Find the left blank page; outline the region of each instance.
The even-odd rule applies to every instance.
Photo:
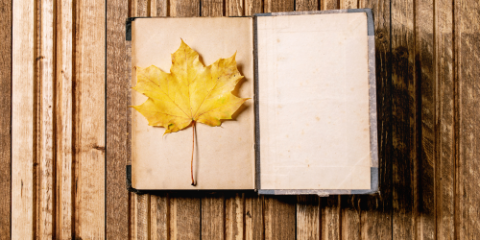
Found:
[[[132,66],[147,67],[153,64],[166,72],[170,72],[171,63],[171,55],[180,47],[181,39],[193,49],[198,52],[204,65],[208,66],[220,58],[228,58],[236,52],[237,67],[244,78],[234,92],[235,95],[244,98],[252,98],[245,103],[235,115],[235,120],[224,121],[220,127],[212,127],[197,123],[195,144],[194,173],[197,186],[191,186],[190,165],[192,146],[192,128],[190,127],[178,132],[164,135],[165,128],[148,126],[147,120],[137,111],[130,108],[132,173],[132,187],[145,190],[150,189],[255,189],[254,119],[253,98],[254,80],[253,75],[253,55],[252,18],[137,18],[132,23]],[[131,105],[139,105],[145,101],[147,97],[131,89]],[[132,70],[131,87],[136,84],[135,70]]]

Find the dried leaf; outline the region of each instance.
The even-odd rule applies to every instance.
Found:
[[[196,122],[204,123],[210,126],[221,126],[221,119],[231,119],[234,112],[249,98],[241,98],[234,96],[232,92],[239,81],[243,76],[238,72],[234,54],[231,58],[221,59],[206,67],[199,61],[199,54],[182,41],[181,46],[172,56],[172,65],[169,73],[164,72],[154,65],[146,68],[136,67],[137,84],[133,89],[147,96],[149,100],[138,106],[132,106],[146,118],[151,126],[157,126],[166,128],[165,134],[181,130]]]

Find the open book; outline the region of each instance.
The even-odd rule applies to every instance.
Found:
[[[134,190],[257,190],[261,194],[360,194],[373,193],[378,190],[378,166],[374,34],[373,21],[370,9],[344,10],[261,14],[249,17],[187,18],[132,18],[127,20],[127,39],[131,48],[131,68],[154,65],[168,73],[172,63],[170,55],[178,49],[182,40],[200,54],[200,59],[206,67],[220,58],[228,58],[236,52],[237,67],[244,78],[234,92],[237,97],[250,98],[236,114],[234,120],[223,121],[220,128],[197,124],[194,157],[194,173],[197,185],[192,187],[190,179],[190,163],[192,151],[192,132],[190,128],[163,136],[165,128],[149,126],[145,117],[133,109],[129,108],[129,146],[131,166],[127,166],[127,179]],[[141,105],[148,97],[132,90],[129,105]],[[136,85],[135,70],[131,71],[131,87]]]

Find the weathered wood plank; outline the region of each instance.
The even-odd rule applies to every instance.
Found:
[[[417,87],[420,87],[421,99],[414,99],[421,102],[420,119],[420,129],[412,130],[420,136],[419,143],[420,151],[413,175],[417,178],[413,183],[416,190],[414,196],[410,201],[418,202],[413,211],[418,211],[414,220],[417,231],[417,239],[435,239],[435,181],[435,169],[438,170],[436,152],[436,125],[438,124],[437,117],[437,85],[435,80],[434,51],[434,9],[432,0],[418,0],[415,5],[416,51],[415,74]],[[417,90],[410,87],[410,96],[415,96]],[[413,150],[416,144],[411,144]],[[415,108],[410,107],[412,112]],[[415,197],[416,192],[420,195]]]
[[[479,170],[480,166],[478,159],[480,155],[479,133],[480,119],[478,108],[480,104],[480,97],[478,76],[480,76],[479,63],[480,65],[480,3],[477,1],[457,1],[455,7],[455,28],[456,36],[455,40],[456,50],[456,73],[458,84],[458,110],[459,128],[458,159],[456,177],[457,175],[457,185],[456,189],[457,197],[455,230],[457,239],[476,239],[480,234],[480,220],[478,217],[480,196],[478,183],[480,178]]]
[[[361,238],[361,215],[360,202],[360,198],[356,196],[341,196],[341,218],[340,216],[341,221],[340,225],[341,235],[341,239],[351,239],[353,240]]]
[[[281,12],[294,11],[295,9],[295,1],[293,0],[264,0],[264,12]]]
[[[169,10],[168,6],[169,2],[168,0],[156,0],[156,15],[154,16],[161,16],[165,17],[168,16]],[[152,15],[153,17],[153,14]]]
[[[170,204],[170,240],[191,240],[200,239],[201,232],[200,225],[201,213],[200,209],[201,205],[201,198],[193,194],[182,194],[179,193],[171,195]]]
[[[341,240],[341,196],[330,196],[327,198],[322,198],[321,205],[322,206],[321,213],[321,239],[328,240]]]
[[[298,11],[310,11],[319,10],[319,1],[313,0],[299,0],[295,1],[295,10]]]
[[[201,12],[200,5],[200,1],[198,0],[170,0],[170,16],[175,17],[187,17],[200,16],[200,10]]]
[[[372,239],[392,239],[392,180],[391,167],[392,141],[390,133],[391,96],[390,92],[391,88],[390,75],[391,77],[390,42],[390,8],[391,0],[385,0],[379,1],[373,0],[368,0],[358,7],[365,8],[371,8],[374,16],[375,26],[376,80],[377,78],[377,106],[379,150],[379,173],[380,193],[372,196],[360,196],[361,218],[361,239],[365,240]]]
[[[339,1],[340,5],[339,8],[342,9],[354,9],[359,8],[358,4],[358,0],[341,0]]]
[[[245,11],[244,7],[244,3],[245,4],[243,0],[226,0],[225,3],[225,16],[243,16]]]
[[[126,101],[129,89],[129,81],[126,77],[127,66],[125,32],[125,20],[128,16],[128,2],[120,0],[108,0],[106,15],[107,25],[106,62],[107,66],[106,73],[106,92],[107,96],[106,101],[107,124],[106,149],[106,165],[107,169],[106,176],[106,239],[128,239],[128,234],[128,194],[125,183],[125,167],[127,163],[127,112]]]
[[[225,203],[225,199],[223,194],[208,194],[207,192],[201,200],[201,239],[210,240],[221,240],[225,239]]]
[[[149,239],[154,240],[158,239],[159,238],[157,232],[157,224],[159,224],[157,221],[157,196],[153,195],[151,195],[150,198],[150,204],[149,208],[150,208],[149,216],[149,220],[148,220],[150,224],[149,235]]]
[[[392,1],[391,6],[391,28],[392,68],[391,103],[392,115],[390,121],[391,126],[392,150],[389,156],[392,163],[392,197],[393,219],[393,237],[401,239],[414,239],[416,234],[415,223],[417,211],[415,189],[417,185],[416,178],[418,166],[419,133],[420,129],[419,122],[419,91],[420,87],[415,76],[415,34],[413,0],[406,1]]]
[[[105,1],[91,0],[76,1],[75,53],[74,106],[75,167],[75,237],[85,239],[96,239],[105,238],[105,107]]]
[[[129,223],[128,231],[129,239],[132,240],[136,240],[136,226],[137,228],[136,221],[136,209],[137,211],[136,204],[136,194],[132,192],[129,192],[129,219],[128,223]]]
[[[147,0],[132,0],[135,4],[135,16],[144,17],[150,16],[149,15],[149,7],[148,3],[151,1]]]
[[[0,57],[0,84],[0,169],[0,175],[2,176],[2,180],[0,183],[0,192],[3,192],[0,196],[0,240],[5,240],[10,239],[11,225],[11,178],[11,131],[12,79],[12,1],[8,0],[0,0]]]
[[[244,227],[245,235],[245,240],[249,240],[264,239],[264,223],[263,218],[264,220],[263,210],[264,196],[259,196],[255,193],[245,193]]]
[[[296,226],[295,222],[296,218],[295,211],[296,196],[264,196],[264,208],[265,240],[280,240],[295,239],[295,230]]]
[[[15,199],[12,203],[11,235],[12,239],[34,239],[35,219],[36,219],[34,205],[35,189],[34,176],[35,150],[35,125],[36,121],[35,100],[35,77],[34,73],[35,55],[35,1],[32,0],[28,1],[18,1],[13,5],[12,48],[12,147],[11,158],[15,161],[12,161],[12,199]]]
[[[223,0],[204,0],[202,1],[201,12],[201,16],[210,17],[214,17],[223,16],[224,14],[224,7]]]
[[[147,3],[149,3],[148,8],[149,12],[148,15],[149,17],[153,17],[157,16],[157,0],[151,0]]]
[[[136,231],[136,238],[134,239],[145,240],[149,239],[150,229],[149,231],[150,223],[150,216],[149,218],[150,210],[150,197],[149,193],[144,195],[136,195],[136,226],[137,224]]]
[[[320,211],[320,200],[318,196],[297,196],[297,206],[296,223],[297,221],[296,239],[315,240],[320,239],[320,222],[321,218]]]
[[[436,239],[443,240],[454,239],[454,200],[455,152],[455,131],[454,107],[455,93],[453,65],[453,1],[439,0],[435,2],[435,60],[435,74],[437,86],[437,95],[435,100],[437,112],[436,126],[435,133],[436,146],[435,189]]]
[[[63,1],[57,4],[56,37],[56,85],[55,94],[56,98],[55,115],[56,157],[56,210],[55,231],[57,239],[67,239],[72,237],[73,231],[72,227],[73,205],[73,175],[72,138],[73,110],[72,101],[73,51],[73,40],[72,36],[73,30],[73,14],[72,1]]]
[[[461,70],[462,56],[461,52],[462,48],[462,33],[461,29],[462,17],[462,1],[457,1],[453,3],[453,8],[452,17],[453,21],[452,25],[453,29],[453,58],[454,98],[454,136],[455,140],[454,147],[455,151],[454,162],[454,190],[453,188],[454,196],[454,227],[453,231],[454,239],[459,239],[462,235],[460,228],[462,227],[463,205],[461,194],[463,193],[463,176],[461,175],[463,170],[462,161],[463,160],[462,155],[464,152],[459,144],[463,142],[461,134],[462,118],[460,117],[463,112],[460,106],[461,100],[461,88],[460,79],[462,75]]]
[[[149,202],[150,196],[148,195],[139,195],[135,193],[131,193],[130,200],[130,214],[131,218],[130,227],[130,239],[148,239],[150,233],[149,226],[150,221],[149,214],[150,200]]]
[[[338,3],[338,0],[320,0],[320,9],[323,10],[331,10],[338,9],[340,7]]]
[[[262,13],[263,11],[263,1],[261,0],[245,0],[244,2],[245,6],[245,10],[244,15],[246,16],[250,16],[256,13]]]
[[[245,227],[244,220],[245,217],[244,212],[245,199],[243,193],[236,193],[232,194],[227,194],[225,197],[225,239],[230,240],[244,240],[244,225]]]
[[[169,232],[170,212],[170,201],[169,197],[167,193],[163,193],[158,195],[152,195],[151,198],[151,218],[150,216],[151,222],[151,240],[165,240],[170,239]]]
[[[37,91],[38,111],[37,127],[38,125],[37,149],[36,186],[37,184],[36,197],[36,216],[37,220],[36,229],[36,239],[51,239],[53,235],[53,215],[54,187],[53,183],[54,179],[54,117],[53,112],[54,106],[54,79],[55,75],[54,68],[54,48],[54,4],[53,0],[43,0],[38,3],[39,10],[38,14],[39,18],[38,26],[39,26],[37,69],[36,77],[38,86]]]

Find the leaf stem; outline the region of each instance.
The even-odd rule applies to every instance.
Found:
[[[194,180],[193,171],[193,163],[195,140],[195,127],[196,123],[197,122],[193,121],[193,126],[192,130],[193,128],[192,139],[192,149],[191,166],[191,178],[192,182],[191,185],[194,186],[196,185]]]

